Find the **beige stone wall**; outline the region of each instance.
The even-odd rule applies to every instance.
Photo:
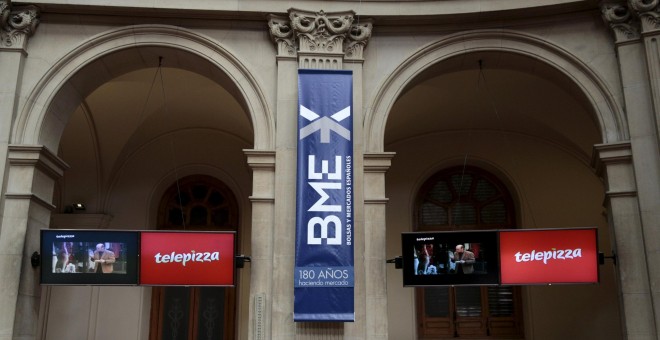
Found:
[[[182,17],[171,2],[112,2],[113,7],[99,7],[95,14],[58,14],[81,10],[55,1],[43,1],[42,21],[21,58],[20,52],[0,50],[0,73],[13,76],[0,87],[0,99],[11,99],[12,106],[0,109],[3,124],[1,134],[0,165],[6,164],[7,144],[42,144],[56,152],[63,131],[83,97],[114,76],[111,71],[125,67],[120,61],[103,65],[110,72],[95,80],[91,72],[71,86],[62,86],[85,65],[119,49],[151,45],[168,46],[176,51],[178,66],[193,72],[200,59],[224,71],[235,86],[234,93],[252,124],[254,141],[244,141],[192,130],[177,136],[181,165],[179,176],[201,172],[220,178],[234,190],[241,206],[241,250],[259,256],[241,272],[238,307],[238,338],[256,338],[254,319],[255,298],[264,296],[266,321],[261,327],[275,338],[290,338],[297,330],[290,317],[293,299],[290,278],[279,268],[292,268],[292,250],[285,236],[291,221],[291,173],[295,168],[295,150],[291,135],[295,114],[295,61],[276,59],[277,50],[268,35],[265,12],[285,13],[292,3],[276,1],[189,2],[190,18]],[[383,259],[399,255],[399,234],[412,228],[412,201],[421,183],[438,169],[462,163],[462,155],[445,151],[463,147],[455,142],[461,134],[439,133],[386,145],[387,116],[410,80],[438,62],[467,52],[488,50],[520,53],[549,64],[579,89],[580,103],[602,137],[593,144],[627,141],[631,134],[623,108],[636,102],[631,94],[625,99],[620,70],[640,70],[636,67],[620,67],[613,39],[597,8],[582,1],[474,1],[431,1],[413,5],[390,2],[333,2],[307,1],[295,5],[311,10],[356,10],[359,15],[379,17],[364,55],[364,64],[343,65],[361,75],[355,96],[359,111],[357,152],[376,153],[366,158],[368,187],[364,188],[363,221],[375,242],[356,245],[357,268],[374,267]],[[515,134],[505,136],[492,132],[475,135],[469,163],[486,168],[506,182],[517,199],[518,224],[525,228],[598,226],[601,250],[609,254],[614,243],[612,226],[606,219],[616,213],[632,216],[639,213],[633,206],[603,213],[606,188],[589,164],[589,155],[578,154],[548,140]],[[40,318],[18,313],[10,301],[18,292],[15,281],[1,307],[0,339],[19,338],[7,315],[15,315],[20,326],[39,323],[41,333],[26,338],[59,339],[74,333],[84,338],[114,338],[145,339],[148,335],[150,288],[129,287],[42,287]],[[648,287],[632,291],[617,288],[616,268],[609,262],[601,268],[601,284],[592,286],[530,287],[523,289],[525,328],[528,339],[582,338],[599,339],[617,337],[625,327],[629,338],[655,338],[655,325],[641,327],[630,313],[626,319],[616,295],[635,296],[650,305]],[[75,150],[63,187],[63,201],[86,199],[97,212],[111,215],[108,228],[141,229],[154,223],[155,202],[171,181],[173,168],[152,166],[164,160],[168,141],[160,140],[135,151],[117,170],[107,190],[99,186],[98,170],[89,160],[95,153],[90,149]],[[414,294],[412,289],[401,287],[401,272],[387,266],[386,275],[367,271],[356,292],[358,321],[339,332],[349,339],[382,338],[385,327],[391,339],[415,338]],[[659,180],[654,167],[639,161],[658,148],[648,144],[658,133],[645,131],[644,144],[635,144],[639,181],[654,189]],[[8,254],[0,248],[0,277],[20,274],[9,263],[21,257],[19,248]],[[224,141],[217,153],[185,152],[207,138]],[[8,224],[14,216],[3,210],[0,244],[11,244]],[[7,203],[9,165],[2,167],[2,210],[15,205]],[[35,230],[46,218],[25,208],[19,219],[37,221],[24,230]],[[656,220],[651,209],[658,197],[651,192],[642,204],[648,224]],[[157,15],[132,16],[136,8],[157,7]],[[526,162],[510,158],[504,145],[510,145]],[[397,152],[387,175],[390,155],[378,156],[381,151]],[[249,164],[242,149],[257,149]],[[40,295],[27,289],[28,301],[38,300]],[[473,14],[489,10],[510,10],[496,14]],[[156,66],[131,62],[132,69]],[[537,16],[530,18],[522,14],[531,9]],[[459,21],[455,14],[474,13]],[[423,13],[437,16],[416,20]],[[647,274],[642,269],[625,275]],[[375,314],[368,308],[387,309]],[[636,202],[636,193],[630,192],[630,200]],[[102,1],[84,4],[108,5]],[[543,10],[536,6],[555,5]],[[407,15],[399,21],[392,18]]]

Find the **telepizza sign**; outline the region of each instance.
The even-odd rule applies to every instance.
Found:
[[[140,246],[140,285],[197,285],[230,286],[235,285],[234,255],[235,233],[231,232],[142,232]]]
[[[501,284],[507,285],[520,284],[586,283],[598,283],[598,261],[597,230],[593,228],[583,229],[524,230],[514,231],[499,231]]]

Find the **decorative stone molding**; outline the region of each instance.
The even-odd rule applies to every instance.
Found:
[[[611,3],[607,2],[602,4],[601,5],[601,11],[603,19],[610,27],[614,34],[616,44],[633,41],[640,38],[640,27],[638,18],[628,7],[625,3]]]
[[[274,184],[275,180],[275,171],[276,155],[275,151],[267,150],[244,149],[243,151],[247,158],[247,162],[253,173],[253,195],[249,197],[250,201],[253,203],[273,203],[275,198]]]
[[[268,17],[268,25],[271,37],[277,46],[277,53],[278,57],[296,57],[296,52],[295,41],[292,29],[287,17],[270,14]]]
[[[2,46],[11,47],[17,46],[23,48],[27,42],[27,38],[33,35],[39,22],[39,9],[34,6],[23,6],[13,9],[12,7],[11,0],[0,0],[0,38]]]
[[[591,166],[599,177],[606,179],[605,184],[607,188],[606,197],[623,196],[636,196],[637,192],[632,165],[632,151],[630,141],[623,141],[614,143],[594,145],[592,156]]]
[[[35,167],[48,176],[53,180],[57,180],[64,175],[64,171],[68,169],[69,165],[67,164],[54,153],[47,148],[41,145],[24,145],[10,144],[8,148],[9,153],[7,157],[11,166],[24,166]]]
[[[299,45],[298,47],[300,52],[324,53],[339,53],[343,51],[343,42],[346,38],[347,33],[352,26],[354,11],[328,14],[322,11],[316,13],[298,10],[289,10],[289,17]]]
[[[365,189],[364,203],[368,204],[385,205],[388,201],[385,192],[385,174],[391,166],[392,160],[396,154],[395,152],[365,152],[363,155],[364,173],[365,179],[368,178],[371,185]]]
[[[363,53],[372,32],[373,24],[372,20],[359,20],[355,24],[355,12],[351,11],[327,13],[323,11],[317,12],[305,11],[291,8],[288,12],[288,17],[273,15],[268,16],[268,25],[271,37],[276,44],[278,57],[299,57],[300,67],[309,68],[328,68],[337,69],[342,67],[343,60],[363,60]]]
[[[642,33],[645,33],[653,31],[660,31],[660,0],[629,0],[629,5],[636,13],[640,17]]]
[[[349,32],[349,42],[346,48],[346,58],[350,60],[363,60],[363,51],[367,44],[372,32],[373,26],[373,22],[371,19],[367,19],[352,26]]]
[[[364,164],[365,172],[374,173],[384,173],[390,169],[392,160],[396,154],[395,152],[365,152],[363,156],[364,160]]]

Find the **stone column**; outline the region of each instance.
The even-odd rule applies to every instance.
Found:
[[[646,54],[646,60],[651,88],[654,108],[654,118],[656,130],[656,137],[658,137],[658,142],[660,145],[660,48],[659,44],[660,36],[660,1],[630,0],[629,5],[640,20],[641,34]]]
[[[0,0],[0,75],[3,75],[0,79],[0,188],[4,188],[4,182],[9,140],[19,94],[19,86],[22,77],[24,61],[27,56],[26,48],[29,37],[33,34],[39,22],[38,16],[39,12],[35,6],[12,6],[11,0]]]
[[[271,339],[271,322],[273,267],[273,252],[275,185],[275,152],[258,150],[244,150],[248,164],[252,170],[253,184],[251,200],[252,204],[251,239],[250,289],[250,319],[248,331],[248,338],[258,340]]]
[[[629,141],[623,143],[596,145],[594,151],[594,165],[599,175],[605,178],[606,190],[606,200],[605,204],[608,210],[611,238],[614,242],[613,249],[617,256],[616,268],[619,279],[619,298],[623,309],[621,313],[624,339],[656,339],[656,327],[653,315],[653,299],[651,293],[647,263],[643,256],[644,240],[645,236],[640,216],[632,160],[632,151]]]
[[[277,47],[277,61],[276,112],[277,130],[276,137],[277,165],[276,176],[277,180],[276,187],[275,232],[277,241],[274,246],[274,273],[273,311],[272,320],[273,324],[272,339],[293,339],[295,335],[295,325],[293,321],[293,282],[292,277],[294,269],[296,163],[297,127],[297,49],[288,17],[271,15],[268,22],[271,36]]]
[[[366,283],[366,302],[367,318],[366,323],[367,339],[388,339],[386,275],[386,205],[388,200],[385,194],[385,172],[389,169],[394,153],[388,152],[380,153],[364,153],[364,224]]]
[[[354,73],[353,79],[354,99],[354,176],[356,185],[355,192],[359,191],[357,186],[362,174],[358,165],[361,160],[361,131],[358,127],[362,125],[362,53],[371,34],[372,24],[368,19],[356,24],[353,11],[332,13],[303,11],[290,9],[287,16],[270,15],[268,24],[271,36],[277,47],[277,115],[278,128],[276,142],[277,160],[276,191],[274,263],[275,269],[273,300],[273,339],[305,339],[364,338],[367,333],[365,282],[369,280],[365,275],[365,265],[361,256],[364,250],[364,234],[360,224],[356,224],[355,263],[355,293],[356,323],[293,323],[293,309],[294,293],[292,276],[294,265],[296,171],[297,153],[297,68],[316,69],[351,69]],[[353,202],[356,213],[363,208],[357,196]],[[384,315],[386,324],[386,310],[382,310]]]
[[[51,204],[55,182],[68,166],[55,155],[42,146],[9,145],[8,152],[9,172],[7,178],[7,187],[4,193],[4,201],[2,221],[2,231],[0,235],[0,340],[19,339],[35,339],[38,324],[40,291],[38,268],[32,268],[30,258],[32,253],[39,250],[39,230],[48,228],[51,212],[55,207]]]
[[[373,24],[371,20],[357,20],[353,26],[349,41],[346,47],[346,52],[344,60],[344,68],[353,71],[353,113],[354,125],[353,138],[354,198],[355,223],[354,228],[354,239],[361,242],[354,242],[355,265],[354,269],[356,278],[354,290],[355,296],[355,320],[364,320],[364,323],[345,324],[344,337],[354,339],[364,337],[369,338],[374,329],[371,325],[372,321],[379,318],[380,310],[370,309],[370,302],[373,279],[378,280],[379,276],[371,277],[369,267],[370,254],[374,249],[367,248],[369,235],[365,222],[365,215],[360,212],[365,212],[364,188],[365,184],[363,148],[364,136],[363,132],[364,112],[363,64],[364,64],[363,52],[367,42],[370,37]],[[378,252],[385,250],[384,246],[375,252]],[[387,315],[384,308],[385,322]]]
[[[9,141],[19,95],[19,86],[22,77],[24,61],[27,56],[26,48],[28,39],[34,32],[39,22],[38,16],[39,12],[35,6],[12,6],[11,0],[0,0],[0,120],[0,191],[5,187],[5,175]],[[4,198],[0,196],[0,205]]]
[[[33,176],[38,170],[34,168],[35,164],[41,164],[40,160],[20,160],[24,155],[15,148],[12,152],[9,145],[13,123],[16,112],[24,63],[27,56],[27,46],[28,38],[33,35],[39,22],[39,10],[33,6],[13,6],[10,0],[0,0],[0,193],[0,211],[4,212],[0,224],[0,339],[9,339],[21,336],[28,338],[34,338],[37,329],[39,304],[38,272],[30,267],[28,253],[38,250],[39,241],[38,228],[48,226],[48,216],[50,212],[52,193],[44,195],[36,195],[32,188],[32,183],[38,176]],[[56,172],[60,171],[58,161],[45,161],[46,164],[55,164]],[[37,162],[29,165],[20,165],[21,162]],[[27,157],[43,158],[33,153]],[[50,179],[44,185],[52,187]],[[54,155],[42,157],[56,159]],[[27,234],[31,238],[26,242]],[[29,176],[23,178],[19,174]]]
[[[639,19],[646,20],[624,4],[615,3],[603,5],[603,16],[614,32],[615,41],[624,96],[624,105],[629,128],[634,174],[633,180],[636,184],[643,239],[643,247],[651,292],[655,329],[660,325],[660,257],[660,209],[660,182],[657,177],[660,172],[660,152],[657,133],[656,116],[653,103],[654,91],[649,81],[653,77],[659,65],[648,66],[647,53],[641,38],[642,26]]]

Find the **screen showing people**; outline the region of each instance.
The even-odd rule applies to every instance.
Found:
[[[126,274],[126,257],[125,253],[128,246],[124,243],[116,242],[54,242],[52,245],[52,273],[86,273],[109,274]]]
[[[415,247],[414,258],[415,275],[463,274],[487,274],[487,262],[480,253],[481,247],[479,243],[461,243],[454,246],[451,244],[441,244],[425,243]]]
[[[497,237],[495,232],[436,232],[432,233],[403,233],[402,238],[404,254],[411,254],[404,257],[404,285],[442,285],[465,284],[497,284],[499,273],[497,264],[498,260]]]
[[[41,277],[41,284],[105,284],[132,285],[138,283],[138,232],[130,231],[106,231],[60,230],[50,229],[41,231],[41,252],[42,256]]]

